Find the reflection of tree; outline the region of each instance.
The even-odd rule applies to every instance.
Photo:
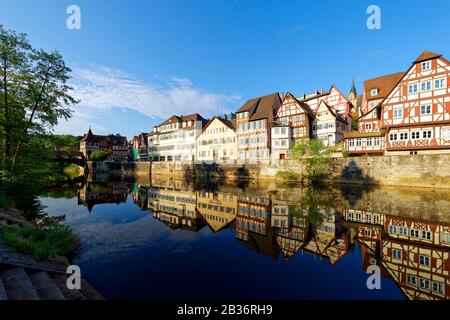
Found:
[[[292,212],[292,216],[296,218],[301,218],[305,217],[308,224],[313,228],[322,225],[324,221],[326,221],[330,219],[332,215],[334,206],[333,207],[333,202],[330,198],[329,194],[322,192],[317,189],[308,188],[300,198],[293,204],[289,206],[289,212]]]

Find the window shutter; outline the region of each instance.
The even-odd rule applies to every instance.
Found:
[[[437,67],[437,59],[433,59],[431,64],[433,69],[436,69]]]
[[[392,257],[392,248],[388,248],[387,251],[387,255],[390,257]]]
[[[421,65],[422,64],[418,63],[416,65],[416,72],[420,73],[421,71]]]
[[[437,260],[436,262],[437,259],[432,257],[431,260],[431,266],[432,268],[436,268],[436,266]]]
[[[417,263],[419,262],[419,254],[415,253],[414,256],[414,262]]]
[[[407,89],[407,85],[405,85],[407,84],[403,85],[403,96],[407,96],[408,92]]]

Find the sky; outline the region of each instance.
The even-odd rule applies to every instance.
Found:
[[[390,73],[405,71],[421,52],[428,50],[450,57],[450,0],[382,0],[257,1],[253,0],[166,0],[162,1],[114,0],[27,0],[0,0],[0,23],[8,29],[26,33],[33,47],[48,50],[58,49],[72,70],[73,96],[81,100],[79,104],[71,107],[74,116],[68,121],[61,121],[55,129],[55,133],[84,134],[90,127],[96,134],[119,133],[130,138],[140,132],[150,132],[154,126],[174,114],[183,115],[198,112],[206,118],[236,110],[248,99],[279,91],[299,95],[321,89],[328,90],[334,83],[343,93],[348,94],[353,79],[360,94],[364,80]],[[69,5],[77,5],[81,12],[81,30],[67,29],[66,22],[70,15],[66,11]],[[371,30],[365,24],[370,15],[367,11],[369,5],[377,5],[381,11],[381,29]]]

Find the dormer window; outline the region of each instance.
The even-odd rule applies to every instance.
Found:
[[[378,88],[372,88],[370,92],[371,96],[377,96],[378,94]]]
[[[423,71],[430,70],[431,68],[431,62],[429,61],[424,61],[426,62],[422,62],[422,69]]]

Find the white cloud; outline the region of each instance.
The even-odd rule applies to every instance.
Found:
[[[195,86],[189,79],[177,76],[161,81],[153,83],[145,82],[127,74],[123,71],[104,67],[88,68],[74,68],[73,79],[74,96],[82,101],[74,107],[76,114],[79,110],[88,115],[94,111],[105,111],[115,107],[130,109],[152,117],[165,119],[174,114],[185,114],[197,112],[205,116],[209,116],[220,112],[224,112],[230,109],[230,104],[239,100],[237,96],[203,90]]]
[[[54,131],[58,133],[67,133],[77,135],[82,134],[90,124],[96,133],[103,134],[114,132],[115,128],[107,128],[97,123],[98,119],[105,117],[114,108],[118,108],[125,112],[128,108],[158,120],[167,118],[174,114],[183,115],[198,112],[203,116],[207,117],[237,109],[236,103],[240,100],[239,96],[223,93],[213,92],[196,87],[191,80],[180,76],[174,76],[162,79],[156,75],[152,83],[143,81],[121,70],[100,66],[86,68],[74,67],[71,85],[74,89],[72,95],[81,102],[71,108],[74,112],[69,121],[61,121]]]

